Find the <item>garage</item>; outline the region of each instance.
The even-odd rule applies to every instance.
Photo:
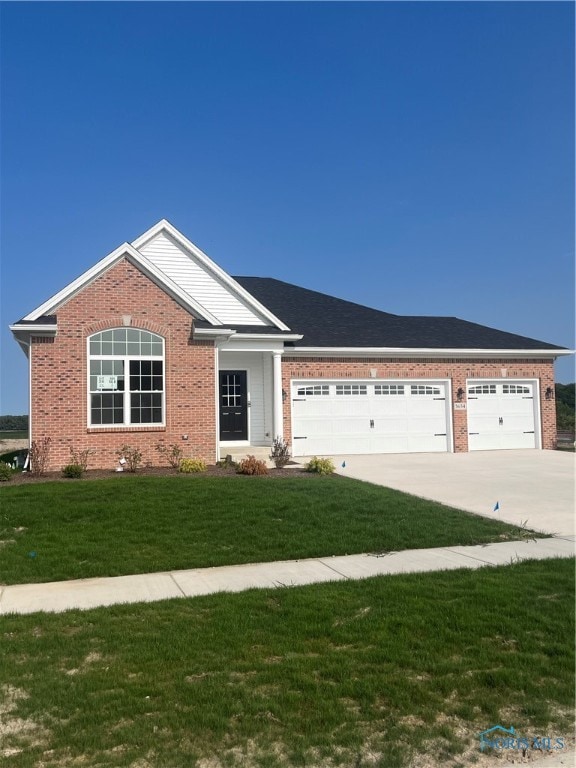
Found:
[[[467,386],[468,432],[469,450],[487,450],[533,448],[538,447],[538,437],[536,428],[535,399],[535,381],[511,381],[484,380],[482,381],[468,381]]]
[[[347,380],[292,381],[292,428],[294,456],[320,455],[425,452],[445,452],[451,449],[447,382],[422,380],[395,381],[375,380],[354,381]]]

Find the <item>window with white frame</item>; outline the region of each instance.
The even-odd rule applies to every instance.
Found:
[[[528,386],[520,385],[513,385],[503,384],[503,394],[530,394],[531,390]]]
[[[88,342],[89,372],[89,422],[90,426],[155,425],[164,424],[164,339],[152,332],[131,328],[118,328],[100,332],[90,337]]]
[[[297,392],[297,396],[325,396],[329,395],[329,385],[311,385],[309,386],[304,386],[298,387]]]
[[[432,395],[440,395],[441,391],[439,387],[427,385],[411,385],[411,395],[416,396],[423,395],[427,396]]]
[[[374,385],[374,394],[387,396],[392,395],[397,395],[404,396],[404,385],[392,384],[384,384],[382,385]]]
[[[336,385],[336,396],[348,396],[367,395],[367,386],[360,384],[344,384],[340,385]]]

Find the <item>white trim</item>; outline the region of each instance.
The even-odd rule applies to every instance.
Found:
[[[555,350],[546,349],[540,350],[524,349],[505,350],[505,349],[423,348],[348,347],[298,347],[285,349],[286,356],[306,356],[327,357],[338,356],[361,357],[460,357],[475,358],[498,357],[504,358],[517,357],[531,357],[536,358],[549,357],[553,358],[574,354],[574,350],[561,349]]]
[[[445,420],[447,432],[446,437],[446,453],[455,453],[455,441],[453,417],[452,382],[450,378],[437,377],[423,378],[371,378],[361,377],[355,378],[323,377],[303,378],[296,377],[290,379],[290,420],[292,440],[292,453],[294,453],[294,410],[292,406],[292,400],[295,393],[294,388],[301,385],[305,386],[317,384],[355,383],[376,384],[441,384],[445,389]]]
[[[219,348],[218,344],[214,344],[214,382],[215,404],[215,433],[214,437],[215,441],[215,448],[216,462],[220,461],[221,457],[220,452],[220,442],[219,438],[220,426],[220,420],[219,405],[220,401],[219,384]]]
[[[249,333],[244,333],[234,332],[234,338],[237,339],[268,340],[295,341],[303,339],[303,335],[299,334],[271,334]]]
[[[211,338],[220,338],[224,337],[229,338],[236,333],[231,329],[220,329],[198,328],[194,328],[193,335],[196,336]]]
[[[109,328],[93,333],[86,337],[86,363],[87,423],[87,428],[91,430],[125,430],[136,431],[140,429],[165,428],[167,424],[166,402],[167,386],[166,363],[166,339],[159,334],[148,331],[162,340],[162,357],[142,355],[113,355],[90,355],[90,340],[95,336],[109,330],[124,329],[120,326]],[[91,424],[91,396],[98,393],[92,391],[90,387],[90,360],[112,361],[119,360],[124,361],[124,369],[125,387],[123,393],[123,422],[110,424]],[[130,396],[132,392],[129,385],[130,371],[129,362],[132,360],[161,360],[163,365],[162,416],[162,422],[136,423],[127,422],[126,418],[131,409]],[[137,326],[130,326],[132,330],[147,331]]]
[[[540,384],[540,379],[528,377],[482,377],[478,378],[470,377],[466,377],[466,402],[468,402],[468,387],[477,384],[517,384],[521,385],[527,383],[533,385],[533,411],[535,434],[535,445],[533,450],[541,450],[543,440],[542,436],[543,428],[542,430],[540,399],[541,395]],[[467,432],[469,429],[470,408],[467,408]],[[468,452],[471,452],[470,447],[468,441]],[[505,449],[492,449],[495,450],[507,450]]]
[[[143,272],[175,299],[191,313],[195,313],[215,325],[220,324],[217,319],[162,272],[147,258],[128,243],[124,243],[107,256],[37,308],[22,319],[33,321],[45,314],[49,314],[118,262],[124,257],[141,268]]]
[[[28,368],[29,390],[28,396],[29,402],[29,427],[28,429],[29,433],[28,440],[30,449],[32,442],[32,428],[33,424],[32,415],[32,353],[32,347],[31,343],[27,343],[28,351]]]
[[[57,334],[57,324],[14,324],[9,326],[9,329],[13,332],[19,332],[26,331],[34,335],[34,332],[43,334],[50,333]]]
[[[262,315],[276,326],[282,330],[291,330],[268,309],[258,301],[199,248],[189,240],[171,224],[165,219],[163,219],[132,242],[132,246],[137,250],[154,237],[163,231],[167,233],[182,246],[193,254],[209,272],[211,272],[230,289],[247,302],[257,313]]]
[[[283,440],[283,412],[282,389],[282,351],[272,351],[273,362],[272,379],[273,430],[272,439],[274,440],[278,439]]]

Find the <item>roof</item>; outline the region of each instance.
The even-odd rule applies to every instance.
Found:
[[[289,326],[293,333],[303,334],[302,340],[294,342],[294,347],[418,348],[442,349],[559,350],[565,349],[545,342],[450,317],[404,316],[391,314],[271,278],[245,277],[236,276],[234,279]]]

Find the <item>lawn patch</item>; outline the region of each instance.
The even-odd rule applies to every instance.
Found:
[[[392,490],[350,479],[334,476],[312,476],[305,474],[293,477],[217,477],[192,476],[146,477],[121,476],[106,480],[33,483],[1,488],[2,506],[0,521],[0,539],[11,542],[3,547],[0,562],[0,583],[10,584],[132,574],[167,570],[362,553],[380,553],[415,548],[480,544],[521,538],[527,534],[522,529]]]
[[[73,765],[126,767],[147,764],[164,768],[239,766],[282,768],[299,765],[403,768],[425,754],[427,767],[469,765],[479,753],[478,733],[499,722],[523,735],[567,737],[572,733],[574,690],[574,561],[550,559],[488,569],[374,578],[363,581],[217,595],[54,615],[42,614],[1,618],[0,680],[11,691],[10,720],[34,724],[29,733],[10,732],[3,741],[6,768]]]

